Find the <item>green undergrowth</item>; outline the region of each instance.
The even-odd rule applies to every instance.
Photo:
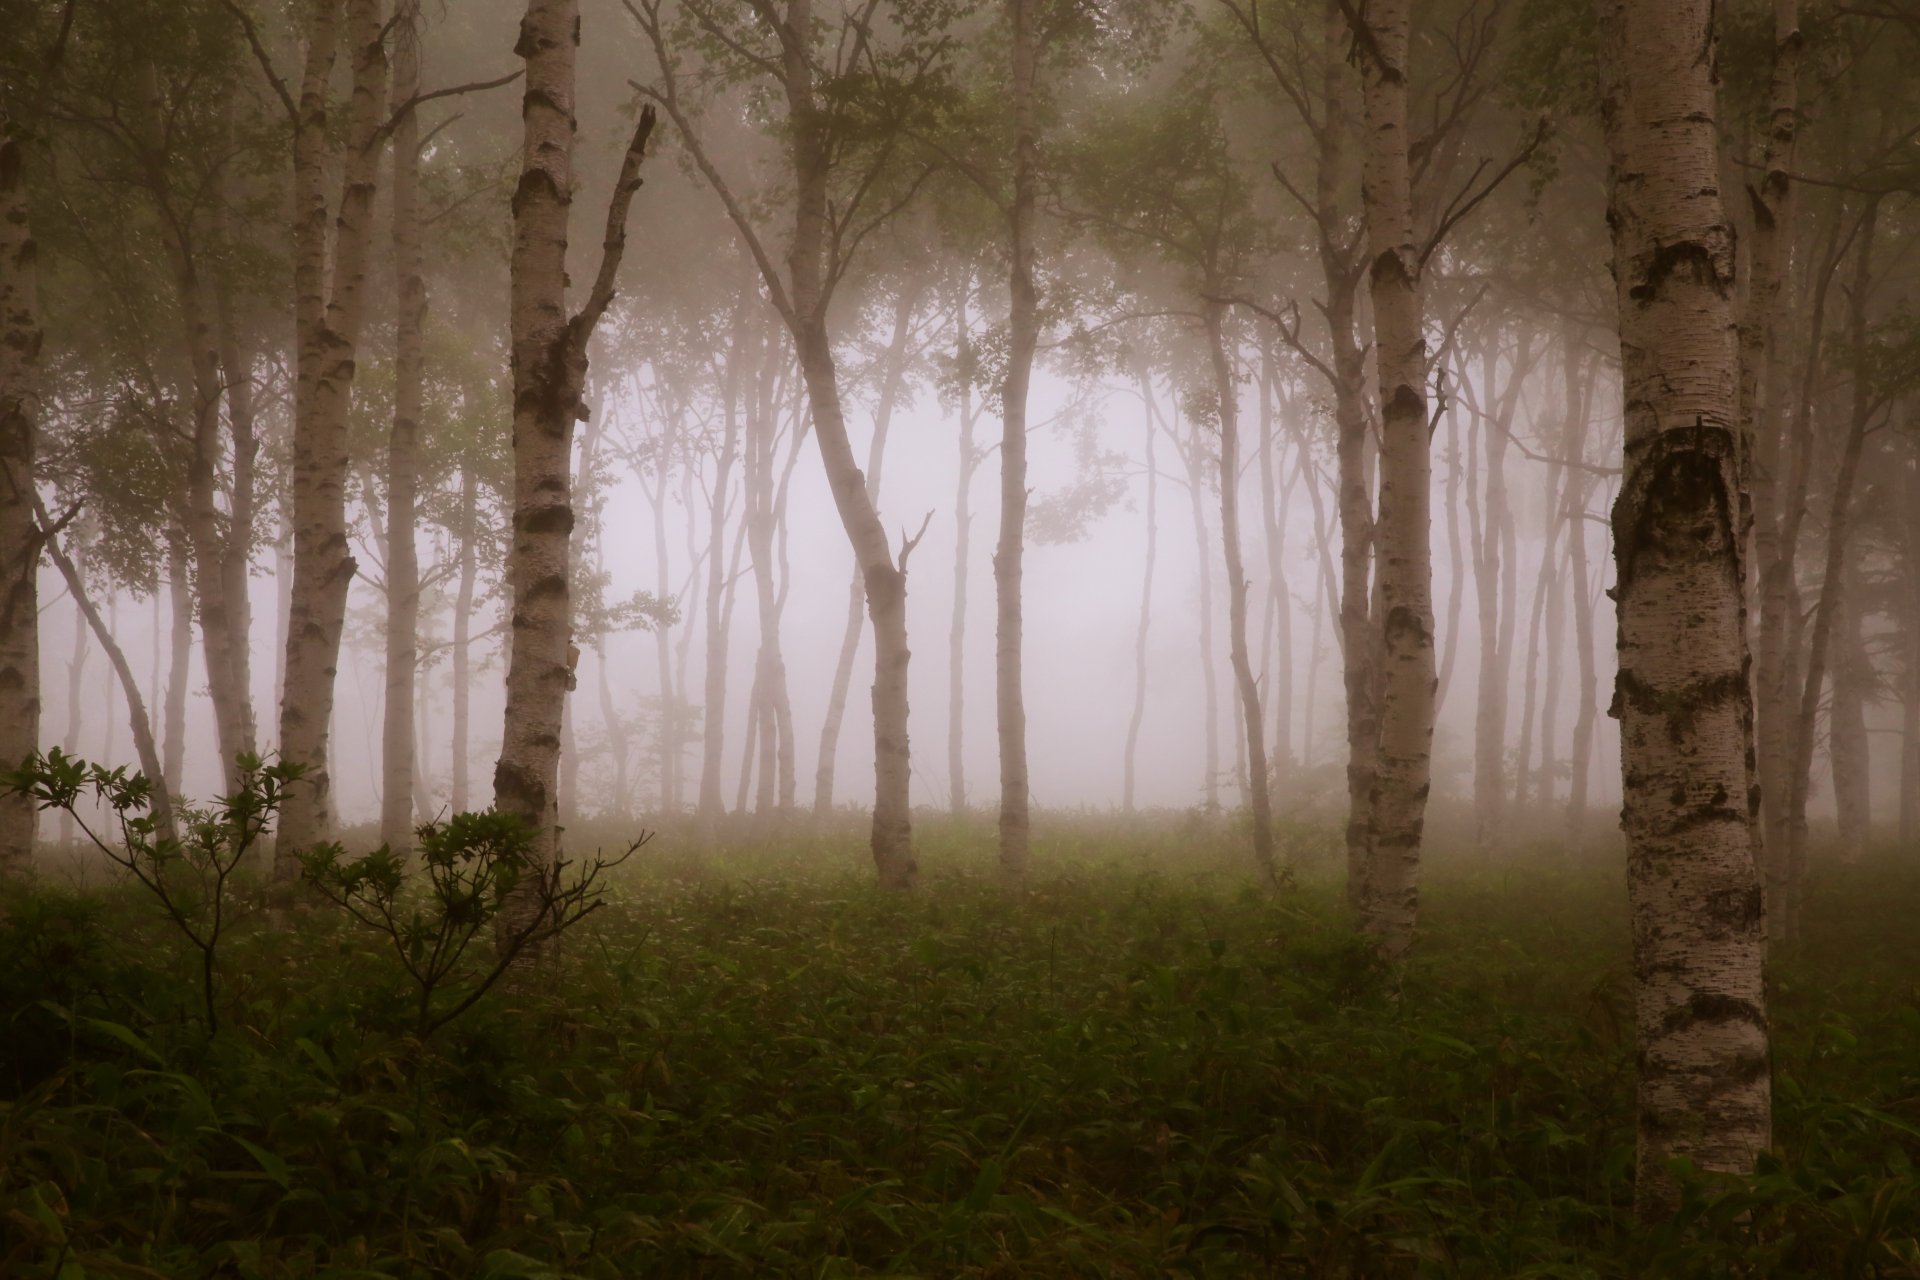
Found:
[[[316,910],[285,932],[243,924],[225,957],[220,1032],[205,1034],[192,959],[130,893],[40,888],[11,896],[0,935],[0,1275],[21,1276],[449,1277],[824,1276],[1920,1276],[1920,929],[1920,871],[1894,861],[1821,874],[1799,954],[1775,964],[1777,1152],[1757,1177],[1732,1189],[1700,1187],[1675,1225],[1651,1233],[1631,1223],[1632,1033],[1622,878],[1608,868],[1442,862],[1430,878],[1421,948],[1401,971],[1383,970],[1350,936],[1324,871],[1277,899],[1256,891],[1231,842],[1174,825],[1153,833],[1063,822],[1040,836],[1030,891],[1010,898],[993,878],[989,830],[928,828],[922,888],[904,899],[875,890],[855,840],[824,836],[704,858],[665,838],[616,878],[610,905],[570,935],[557,962],[419,1041],[401,976],[367,933]]]

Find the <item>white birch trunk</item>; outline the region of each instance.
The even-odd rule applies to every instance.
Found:
[[[1684,1156],[1706,1171],[1745,1174],[1770,1140],[1769,1040],[1765,983],[1765,904],[1755,862],[1757,804],[1746,619],[1744,448],[1736,417],[1733,236],[1719,195],[1711,0],[1598,0],[1603,37],[1603,110],[1612,162],[1608,216],[1613,235],[1625,417],[1623,484],[1613,511],[1619,666],[1612,712],[1620,721],[1639,1066],[1637,1208],[1644,1219],[1670,1214],[1680,1193],[1668,1162]]]

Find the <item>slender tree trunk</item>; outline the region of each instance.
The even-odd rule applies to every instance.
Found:
[[[1757,751],[1764,820],[1764,870],[1770,902],[1787,895],[1791,843],[1791,802],[1795,722],[1806,621],[1797,574],[1800,535],[1809,501],[1812,468],[1813,404],[1822,374],[1827,305],[1831,284],[1844,250],[1841,240],[1842,209],[1836,205],[1823,254],[1812,265],[1813,284],[1807,311],[1805,350],[1796,397],[1785,417],[1778,453],[1781,482],[1770,487],[1769,503],[1776,511],[1778,529],[1755,549],[1763,556],[1758,568],[1760,622],[1756,668]],[[1791,912],[1769,908],[1769,924],[1780,941],[1792,924]]]
[[[677,768],[684,696],[675,679],[671,633],[666,626],[658,626],[654,634],[660,722],[657,738],[659,757],[659,808],[674,813],[679,807]],[[600,661],[601,705],[615,759],[616,779],[615,814],[624,819],[628,813],[628,736],[616,713],[606,668],[604,636],[595,638]],[[673,597],[666,522],[668,455],[663,451],[653,509],[656,593],[661,602]]]
[[[1619,666],[1613,712],[1621,721],[1624,813],[1633,932],[1639,1076],[1636,1206],[1645,1220],[1667,1217],[1681,1198],[1669,1161],[1683,1156],[1705,1171],[1746,1174],[1770,1141],[1769,1042],[1765,984],[1765,904],[1755,863],[1757,804],[1746,624],[1744,449],[1736,419],[1733,236],[1719,197],[1711,0],[1598,0],[1603,37],[1603,111],[1612,163],[1608,217],[1614,243],[1625,419],[1623,484],[1613,511],[1619,629]]]
[[[832,810],[837,766],[837,751],[856,659],[863,631],[864,573],[857,563],[849,587],[846,620],[819,740],[813,806],[816,815],[824,815]],[[911,318],[918,299],[918,290],[904,287],[896,300],[894,320],[869,444],[864,488],[870,503],[877,503],[891,421],[904,385]]]
[[[1449,584],[1446,624],[1440,635],[1441,649],[1435,696],[1435,713],[1437,718],[1445,703],[1459,650],[1459,624],[1465,592],[1465,557],[1459,520],[1463,469],[1458,410],[1450,404],[1444,414],[1447,426],[1446,456],[1448,472],[1444,503],[1449,555]],[[1469,456],[1467,503],[1477,508],[1478,498],[1472,485],[1473,459]],[[1479,540],[1474,534],[1474,568],[1476,589],[1480,583]],[[1477,430],[1469,426],[1467,453],[1472,456]],[[1483,629],[1480,634],[1483,662],[1489,647],[1487,633]],[[1481,594],[1477,599],[1484,628],[1485,599]],[[1479,769],[1476,756],[1476,812],[1478,808]]]
[[[732,470],[740,439],[740,382],[751,307],[759,301],[752,290],[743,287],[736,301],[723,389],[723,435],[709,507],[708,580],[705,618],[702,762],[697,818],[707,844],[715,843],[724,808],[723,759],[730,611],[726,609],[727,564],[723,552]]]
[[[380,840],[403,857],[411,852],[413,824],[412,781],[415,770],[414,711],[417,678],[420,580],[415,534],[419,472],[418,438],[424,388],[424,326],[427,303],[418,196],[420,137],[412,99],[419,90],[421,21],[417,0],[399,0],[393,64],[392,109],[395,113],[391,218],[396,290],[395,309],[394,406],[387,447],[387,521],[385,681],[383,711]]]
[[[1528,805],[1535,774],[1532,765],[1538,695],[1538,680],[1542,625],[1546,615],[1554,569],[1559,552],[1558,535],[1564,517],[1563,466],[1558,458],[1548,464],[1546,491],[1547,495],[1545,529],[1540,561],[1530,607],[1522,697],[1522,710],[1513,781],[1516,807],[1524,810]]]
[[[452,709],[451,809],[456,814],[470,810],[471,708],[470,679],[471,632],[478,568],[477,476],[471,464],[462,466],[461,475],[459,563],[450,650]]]
[[[1039,42],[1037,0],[1008,0],[1012,28],[1013,198],[1009,213],[1009,361],[1002,389],[1003,427],[1000,456],[1001,502],[998,542],[993,560],[996,595],[996,712],[1000,774],[999,852],[1001,873],[1016,882],[1026,877],[1030,858],[1029,774],[1023,682],[1023,587],[1026,515],[1028,503],[1027,470],[1028,395],[1039,336],[1039,300],[1035,272],[1034,228],[1037,191],[1037,133],[1035,115],[1035,85]]]
[[[1553,806],[1557,788],[1555,750],[1558,712],[1561,701],[1561,682],[1566,621],[1566,589],[1564,572],[1555,571],[1549,580],[1545,608],[1545,645],[1546,670],[1541,702],[1540,761],[1535,780],[1536,804],[1544,809]],[[1567,492],[1577,488],[1577,478],[1569,474],[1566,480]],[[1569,546],[1577,531],[1568,529]]]
[[[90,638],[85,611],[81,605],[81,596],[70,592],[74,605],[74,627],[66,664],[67,678],[64,722],[65,730],[60,748],[68,756],[77,756],[80,751],[85,706],[83,697],[90,654]],[[70,812],[61,812],[58,824],[58,839],[61,846],[71,848],[75,837],[74,815]]]
[[[341,6],[339,0],[319,0],[315,8],[294,143],[296,342],[297,365],[292,484],[294,562],[279,738],[280,758],[308,770],[298,785],[290,788],[280,815],[274,861],[275,879],[289,883],[299,876],[299,858],[327,829],[332,811],[328,742],[333,715],[335,678],[349,586],[356,569],[347,530],[348,419],[361,323],[378,161],[377,136],[385,109],[387,67],[380,0],[345,0],[346,34],[353,70],[342,189],[329,274],[325,174],[329,149],[326,105]]]
[[[1795,200],[1791,179],[1798,134],[1798,72],[1803,43],[1798,20],[1798,0],[1772,0],[1773,50],[1768,129],[1760,181],[1747,187],[1752,219],[1746,239],[1748,280],[1746,303],[1739,318],[1738,424],[1750,441],[1754,459],[1750,481],[1754,511],[1754,555],[1761,584],[1757,645],[1756,710],[1765,838],[1770,859],[1784,853],[1790,711],[1787,698],[1786,641],[1794,551],[1783,544],[1784,502],[1805,500],[1781,493],[1777,479],[1786,456],[1782,441],[1784,370],[1782,297],[1794,235]]]
[[[39,316],[35,242],[29,221],[25,179],[25,150],[11,120],[0,111],[0,766],[15,768],[39,748],[41,697],[37,574],[40,558],[39,534],[34,510],[38,421],[41,402],[38,361],[42,338]],[[26,871],[33,861],[37,813],[33,801],[23,793],[0,793],[0,877]]]
[[[1375,547],[1375,514],[1368,466],[1370,425],[1365,389],[1365,352],[1356,332],[1356,297],[1364,254],[1361,240],[1336,241],[1337,228],[1345,228],[1348,174],[1347,137],[1350,127],[1347,51],[1352,39],[1339,0],[1328,0],[1324,7],[1322,36],[1323,114],[1315,199],[1319,254],[1327,295],[1325,313],[1331,338],[1341,563],[1339,619],[1346,713],[1348,816],[1346,835],[1348,905],[1359,912],[1366,900],[1372,815],[1371,806],[1379,742],[1379,680],[1382,656],[1373,615],[1371,576]]]
[[[130,727],[140,770],[152,784],[150,812],[156,824],[155,834],[165,840],[177,840],[178,834],[173,807],[173,794],[167,782],[144,699],[133,671],[108,622],[103,619],[87,592],[85,581],[74,562],[60,547],[56,535],[49,531],[44,535],[44,548],[65,582],[76,609],[76,616],[99,642],[118,679],[127,703]],[[70,709],[68,753],[76,750],[78,724],[77,705]],[[50,522],[36,495],[32,503],[42,530],[50,530]],[[79,672],[84,666],[84,648],[78,642],[72,669]],[[109,765],[112,753],[110,748],[107,754]]]
[[[1273,849],[1268,763],[1265,744],[1263,715],[1247,642],[1247,601],[1249,586],[1242,558],[1239,522],[1239,489],[1238,388],[1224,331],[1225,304],[1209,301],[1203,309],[1219,407],[1220,443],[1219,471],[1222,537],[1229,595],[1229,645],[1244,728],[1255,866],[1269,886],[1278,885],[1278,870]]]
[[[578,0],[529,0],[515,50],[525,62],[522,169],[513,202],[514,232],[510,279],[510,312],[514,393],[514,508],[507,570],[512,606],[502,746],[494,774],[494,807],[521,819],[534,835],[533,856],[545,866],[559,859],[563,800],[558,793],[562,728],[578,650],[572,645],[571,536],[574,527],[572,449],[574,423],[583,415],[588,343],[611,298],[625,246],[625,226],[654,119],[651,109],[643,112],[622,162],[606,215],[601,262],[581,311],[569,316],[566,302],[568,223],[573,187],[575,61],[580,32]],[[537,905],[529,892],[515,893],[499,919],[502,938],[524,928]]]
[[[1409,0],[1375,0],[1357,27],[1367,139],[1362,186],[1370,249],[1369,285],[1374,317],[1374,353],[1382,416],[1379,521],[1376,542],[1376,615],[1383,645],[1378,762],[1369,799],[1369,861],[1361,925],[1387,955],[1402,955],[1412,943],[1417,914],[1420,849],[1431,767],[1435,669],[1429,540],[1431,462],[1426,401],[1427,358],[1420,282],[1421,256],[1414,242],[1408,130]]]
[[[182,786],[186,741],[186,711],[191,673],[192,623],[192,600],[189,576],[189,556],[184,537],[171,528],[168,533],[169,669],[164,698],[162,729],[163,738],[162,775],[170,791],[177,796]]]
[[[1565,380],[1568,475],[1566,524],[1571,565],[1571,582],[1577,662],[1576,717],[1569,757],[1570,776],[1565,839],[1566,853],[1578,853],[1586,825],[1597,698],[1597,668],[1594,638],[1593,601],[1587,543],[1587,480],[1580,464],[1584,459],[1584,444],[1590,418],[1592,380],[1581,380],[1573,346],[1574,333],[1568,333]]]
[[[1904,594],[1898,603],[1902,616],[1905,661],[1900,782],[1900,840],[1903,847],[1911,848],[1920,843],[1920,456],[1906,461],[1899,500],[1902,508]]]
[[[1867,297],[1872,283],[1871,265],[1880,203],[1871,197],[1856,238],[1855,269],[1850,292],[1848,327],[1853,362],[1850,416],[1829,506],[1825,563],[1819,596],[1807,629],[1805,674],[1794,729],[1787,816],[1787,850],[1783,890],[1769,910],[1779,915],[1775,937],[1788,942],[1798,940],[1809,840],[1808,813],[1819,706],[1827,676],[1834,628],[1844,590],[1847,551],[1851,530],[1853,493],[1873,408],[1869,366]]]
[[[1276,411],[1274,400],[1278,375],[1270,346],[1263,353],[1261,409],[1260,472],[1263,529],[1267,564],[1267,595],[1272,615],[1275,656],[1268,684],[1272,699],[1271,721],[1274,731],[1270,755],[1276,771],[1290,766],[1295,759],[1292,747],[1294,660],[1292,596],[1285,565],[1286,545],[1286,515],[1297,474],[1283,486],[1276,483]]]
[[[1873,675],[1862,632],[1860,556],[1849,557],[1842,570],[1842,598],[1836,611],[1829,730],[1830,760],[1841,860],[1856,863],[1866,851],[1871,831],[1870,743],[1864,711],[1872,693]]]
[[[968,804],[964,754],[965,700],[965,645],[972,528],[971,498],[974,475],[981,461],[975,437],[976,415],[972,382],[976,365],[967,304],[973,280],[970,272],[962,279],[955,315],[956,345],[962,372],[960,390],[961,429],[955,499],[955,548],[952,615],[949,638],[949,682],[948,749],[950,807],[956,818],[966,815]]]
[[[1145,410],[1146,543],[1142,567],[1141,604],[1135,642],[1135,671],[1134,696],[1124,755],[1123,810],[1131,815],[1135,810],[1137,748],[1145,711],[1149,670],[1149,637],[1158,546],[1158,477],[1155,446],[1157,410],[1153,402],[1151,376],[1143,362],[1137,374]]]
[[[1220,776],[1218,691],[1215,663],[1213,583],[1204,512],[1205,479],[1203,470],[1205,448],[1196,424],[1191,438],[1181,447],[1187,466],[1187,479],[1197,564],[1199,595],[1199,638],[1201,672],[1203,681],[1205,746],[1205,775],[1202,789],[1208,813],[1219,812],[1219,780]]]

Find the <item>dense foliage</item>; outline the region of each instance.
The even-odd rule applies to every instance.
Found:
[[[1700,1187],[1676,1222],[1649,1234],[1631,1224],[1632,1056],[1623,891],[1615,867],[1439,858],[1423,947],[1401,971],[1382,969],[1343,924],[1329,865],[1304,864],[1300,889],[1278,898],[1255,891],[1238,842],[1204,825],[1148,830],[1084,819],[1037,832],[1035,879],[1024,901],[1010,901],[990,872],[988,831],[963,826],[925,831],[928,892],[905,899],[875,889],[851,831],[695,860],[666,839],[616,874],[611,903],[570,936],[556,969],[493,995],[425,1043],[414,1036],[413,988],[380,937],[322,910],[288,933],[244,917],[229,941],[220,1031],[206,1034],[195,956],[144,895],[99,883],[12,890],[0,926],[0,1274],[57,1276],[1218,1275],[1386,1276],[1909,1275],[1920,1273],[1920,941],[1905,924],[1920,905],[1920,875],[1889,860],[1822,876],[1799,953],[1773,964],[1777,1144],[1757,1177],[1726,1190]],[[1336,842],[1303,829],[1296,846]]]

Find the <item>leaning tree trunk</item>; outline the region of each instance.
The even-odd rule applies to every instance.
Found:
[[[1220,433],[1219,473],[1222,538],[1229,596],[1229,649],[1244,727],[1255,868],[1270,887],[1278,884],[1278,871],[1274,856],[1268,770],[1262,710],[1247,641],[1247,609],[1249,585],[1242,558],[1239,522],[1239,490],[1238,389],[1223,328],[1225,304],[1208,301],[1204,313],[1218,406]]]
[[[331,271],[328,264],[326,178],[329,149],[326,104],[338,33],[339,0],[322,0],[315,9],[294,143],[296,342],[297,365],[291,486],[294,562],[280,714],[279,753],[283,763],[301,766],[307,773],[289,790],[281,812],[273,863],[275,879],[287,883],[299,875],[299,855],[322,837],[332,813],[328,747],[335,695],[335,678],[349,586],[357,567],[351,552],[346,515],[349,413],[361,325],[387,70],[380,0],[346,0],[347,39],[352,52],[353,75],[342,188]]]
[[[170,842],[178,838],[171,790],[166,780],[149,713],[135,675],[108,622],[104,620],[89,595],[79,568],[61,548],[36,495],[31,506],[39,517],[44,549],[62,576],[78,614],[105,652],[126,697],[131,732],[140,769],[152,784],[149,811],[155,823],[155,836]],[[70,742],[75,735],[70,725]]]
[[[392,96],[395,121],[393,130],[392,243],[396,279],[394,404],[387,449],[387,528],[385,674],[382,738],[380,841],[403,856],[411,850],[413,824],[412,783],[415,770],[414,707],[416,692],[420,582],[415,533],[419,471],[419,429],[424,387],[424,326],[427,303],[418,191],[420,138],[412,100],[419,88],[420,15],[417,0],[402,0],[396,31]]]
[[[1001,504],[998,541],[993,560],[996,595],[996,712],[1000,773],[999,854],[1002,875],[1017,882],[1027,875],[1030,853],[1029,775],[1023,683],[1023,588],[1027,486],[1027,423],[1030,380],[1039,337],[1039,307],[1034,258],[1034,231],[1037,190],[1037,138],[1035,116],[1035,81],[1039,38],[1035,0],[1008,0],[1012,24],[1013,198],[1009,213],[1010,259],[1009,360],[1002,388],[1003,427],[1000,458]]]
[[[1620,721],[1639,1067],[1636,1208],[1643,1219],[1665,1218],[1681,1199],[1670,1161],[1685,1157],[1705,1171],[1745,1174],[1770,1141],[1769,1040],[1765,984],[1765,904],[1755,862],[1757,802],[1747,641],[1744,450],[1735,415],[1733,235],[1719,196],[1711,0],[1598,0],[1605,41],[1603,111],[1612,163],[1608,215],[1614,246],[1625,418],[1623,483],[1613,510],[1619,665],[1613,711]]]
[[[532,854],[540,866],[550,866],[560,858],[560,751],[567,692],[574,686],[571,572],[573,428],[584,411],[588,342],[610,302],[625,246],[625,226],[654,119],[651,108],[642,113],[610,198],[599,267],[581,311],[569,316],[566,305],[568,225],[574,183],[575,65],[580,29],[577,0],[529,0],[515,50],[525,63],[522,170],[513,200],[514,233],[510,272],[510,324],[512,341],[514,502],[507,574],[512,599],[502,747],[494,772],[494,808],[517,817],[533,832]],[[540,907],[527,879],[500,915],[500,937],[520,934]]]
[[[837,769],[837,751],[863,627],[864,574],[857,564],[849,585],[846,617],[820,736],[817,757],[813,811],[817,816],[831,812]],[[870,502],[877,502],[892,418],[905,383],[908,338],[917,291],[904,287],[897,298],[894,319],[868,451],[864,485]]]
[[[37,576],[41,550],[34,507],[37,428],[40,404],[38,357],[42,341],[35,270],[36,248],[28,216],[23,147],[10,119],[0,112],[0,767],[15,768],[39,748],[41,697]],[[0,794],[0,876],[26,870],[33,858],[37,810],[29,795],[8,791]]]
[[[1431,465],[1426,393],[1427,359],[1420,285],[1421,258],[1414,240],[1408,137],[1409,0],[1376,0],[1357,24],[1367,136],[1362,186],[1371,257],[1369,280],[1375,331],[1374,353],[1382,416],[1379,511],[1376,538],[1375,614],[1382,644],[1378,762],[1369,799],[1368,863],[1360,924],[1387,956],[1403,954],[1412,942],[1418,903],[1417,875],[1431,764],[1435,671],[1429,530]]]

